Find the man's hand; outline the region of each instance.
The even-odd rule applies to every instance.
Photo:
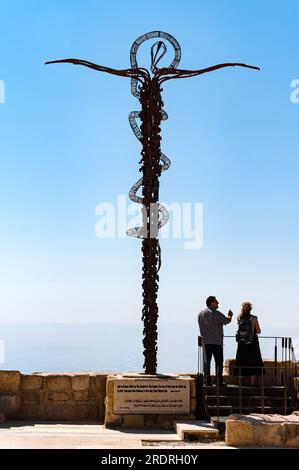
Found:
[[[230,322],[231,322],[233,315],[233,313],[230,309],[228,312],[228,316],[227,317],[229,321]]]

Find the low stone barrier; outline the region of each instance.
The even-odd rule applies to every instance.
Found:
[[[105,412],[104,407],[106,388],[106,380],[109,372],[102,373],[98,372],[66,373],[36,373],[28,375],[15,371],[0,371],[0,397],[1,411],[4,412],[8,419],[49,420],[78,421],[103,421]]]
[[[112,372],[100,372],[48,373],[38,372],[31,374],[23,374],[17,371],[0,370],[0,413],[4,413],[6,419],[20,419],[38,421],[91,421],[104,422],[105,412],[106,383],[108,375],[119,374]],[[192,408],[196,406],[194,387],[192,385]]]
[[[276,415],[250,414],[251,415],[233,415],[229,416],[226,422],[225,443],[230,446],[241,447],[299,447],[299,413],[298,411],[286,416]]]
[[[284,373],[288,377],[293,373],[294,367],[291,361],[277,361],[276,366],[276,377],[275,374],[275,360],[265,359],[262,361],[264,362],[265,374],[263,378],[265,386],[270,385],[284,385]],[[229,376],[229,382],[231,383],[238,384],[239,376],[234,376],[235,368],[235,359],[226,359],[224,367],[224,375]]]

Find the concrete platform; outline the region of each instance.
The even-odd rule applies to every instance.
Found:
[[[66,423],[44,422],[35,423],[26,421],[11,421],[5,423],[0,426],[0,449],[75,449],[126,449],[148,448],[152,449],[159,448],[198,448],[203,447],[224,448],[228,448],[224,442],[206,443],[193,443],[189,444],[182,441],[175,431],[161,430],[157,431],[149,430],[116,430],[106,429],[101,425],[94,423]]]

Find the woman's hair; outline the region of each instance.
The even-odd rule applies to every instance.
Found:
[[[238,323],[243,319],[249,316],[252,309],[252,304],[249,302],[243,302],[242,305],[241,311],[238,317],[237,318]]]

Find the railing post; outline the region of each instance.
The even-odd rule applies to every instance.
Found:
[[[216,393],[217,399],[216,397],[217,403],[217,416],[218,430],[219,428],[219,397],[220,399],[219,395],[220,391],[219,386],[219,366],[217,366],[215,367],[216,371]]]
[[[239,365],[238,370],[238,374],[239,392],[239,414],[242,414],[242,406],[243,408],[242,401],[242,379],[241,372],[241,368]]]
[[[264,380],[264,368],[262,367],[261,383],[262,389],[262,414],[264,414],[265,401]]]
[[[197,370],[199,375],[200,369],[200,348],[202,345],[201,337],[199,335],[198,338],[198,353]]]
[[[275,345],[274,350],[275,366],[275,370],[274,383],[276,386],[277,382],[277,337],[275,337]]]
[[[291,354],[292,342],[291,338],[288,338],[288,380],[289,382],[292,381],[292,369]]]
[[[286,372],[284,369],[284,414],[287,415],[287,391],[286,376]]]
[[[202,349],[202,355],[203,369],[204,381],[206,384],[207,378],[207,362],[206,353],[205,344],[202,336],[198,336],[198,344],[200,344]]]
[[[291,368],[292,378],[294,377],[295,371],[295,363],[296,359],[295,357],[294,350],[293,346],[292,339],[290,340],[291,342]]]
[[[281,338],[282,342],[281,348],[282,350],[281,354],[282,354],[281,366],[280,377],[281,377],[280,379],[283,384],[283,371],[284,359],[283,361],[284,355],[284,338]]]

